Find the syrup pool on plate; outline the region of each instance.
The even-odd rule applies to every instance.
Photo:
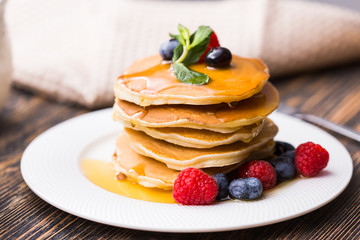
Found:
[[[147,188],[140,185],[132,182],[128,180],[120,180],[116,179],[116,175],[115,171],[112,166],[112,163],[104,161],[91,159],[83,159],[81,162],[81,168],[83,173],[88,180],[94,184],[108,191],[127,197],[135,199],[153,202],[166,203],[176,203],[172,196],[172,191],[168,190],[164,190],[155,188]]]
[[[98,186],[110,192],[115,193],[122,196],[145,201],[163,203],[176,203],[172,196],[172,191],[155,188],[147,188],[141,185],[132,182],[128,180],[117,180],[115,171],[113,168],[112,163],[104,161],[92,159],[83,159],[81,162],[81,168],[84,175],[89,181]],[[297,175],[296,179],[290,180],[280,183],[272,189],[268,190],[264,192],[262,198],[271,196],[274,194],[279,194],[278,190],[289,187],[298,177]]]

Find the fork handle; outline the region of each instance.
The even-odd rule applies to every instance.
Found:
[[[360,142],[360,133],[356,131],[345,126],[342,126],[334,123],[322,118],[309,114],[296,113],[295,116],[308,122],[313,123],[328,129],[342,135],[352,139],[356,141]]]

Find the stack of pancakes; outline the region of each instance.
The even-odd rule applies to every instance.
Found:
[[[127,178],[146,187],[156,187],[166,189],[171,189],[179,171],[189,167],[200,168],[209,174],[214,174],[220,172],[226,173],[236,168],[247,160],[264,158],[269,156],[273,153],[274,143],[273,139],[277,132],[277,127],[267,116],[277,108],[279,103],[279,96],[277,90],[267,81],[269,77],[268,70],[264,63],[257,59],[250,59],[233,56],[230,67],[221,69],[207,67],[204,63],[195,64],[189,67],[195,71],[207,74],[210,78],[210,83],[201,86],[186,84],[177,80],[171,68],[171,63],[163,62],[160,56],[152,56],[135,62],[117,80],[114,88],[115,94],[115,100],[113,116],[114,120],[122,123],[126,128],[117,139],[114,157],[114,164],[119,179]]]

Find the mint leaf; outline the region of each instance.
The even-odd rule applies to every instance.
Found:
[[[178,27],[181,36],[183,39],[182,43],[179,39],[179,41],[182,45],[182,49],[179,47],[175,50],[177,51],[173,58],[173,62],[182,63],[186,65],[191,65],[198,62],[200,58],[205,51],[210,41],[210,37],[213,32],[210,27],[206,26],[200,26],[196,32],[190,36],[188,29],[183,26],[180,23]],[[175,37],[179,35],[173,35]],[[181,52],[180,54],[180,50],[183,50]]]
[[[174,52],[172,60],[173,62],[177,62],[175,61],[178,60],[182,54],[183,50],[183,46],[182,44],[178,44],[178,45],[174,50]]]
[[[189,46],[190,44],[190,35],[189,30],[185,27],[183,25],[179,24],[178,27],[178,29],[182,38],[185,40],[185,44],[182,45]]]
[[[191,41],[190,48],[192,48],[202,43],[208,39],[210,40],[210,37],[213,32],[210,27],[206,26],[200,26],[196,32],[195,32],[193,36],[193,40]]]
[[[173,34],[169,34],[171,38],[177,39],[181,45],[185,45],[186,44],[184,38],[183,40],[182,36]]]
[[[178,63],[174,62],[173,65],[174,72],[178,80],[184,83],[198,85],[203,85],[208,83],[209,81],[209,77],[205,74],[194,71],[193,71],[188,68],[182,63]]]
[[[208,45],[210,41],[210,37],[208,37],[198,44],[196,45],[188,51],[187,55],[183,61],[184,64],[187,65],[191,65],[197,63],[200,59],[200,58],[203,54],[207,48]]]

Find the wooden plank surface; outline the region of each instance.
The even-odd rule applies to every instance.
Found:
[[[234,231],[213,233],[185,234],[163,233],[140,231],[109,226],[82,219],[57,209],[42,200],[29,189],[21,177],[20,168],[20,159],[27,145],[40,134],[56,124],[73,117],[90,111],[79,106],[53,102],[23,90],[13,89],[6,105],[0,116],[0,239],[42,239],[52,237],[59,239],[189,239],[360,239],[360,219],[359,215],[360,197],[360,143],[345,138],[337,134],[333,134],[345,145],[352,157],[354,165],[354,175],[349,185],[342,194],[333,201],[321,208],[303,216],[284,222],[256,228]],[[271,80],[279,89],[282,102],[300,109],[304,111],[353,128],[360,131],[360,63],[348,65],[318,72],[280,78]]]

